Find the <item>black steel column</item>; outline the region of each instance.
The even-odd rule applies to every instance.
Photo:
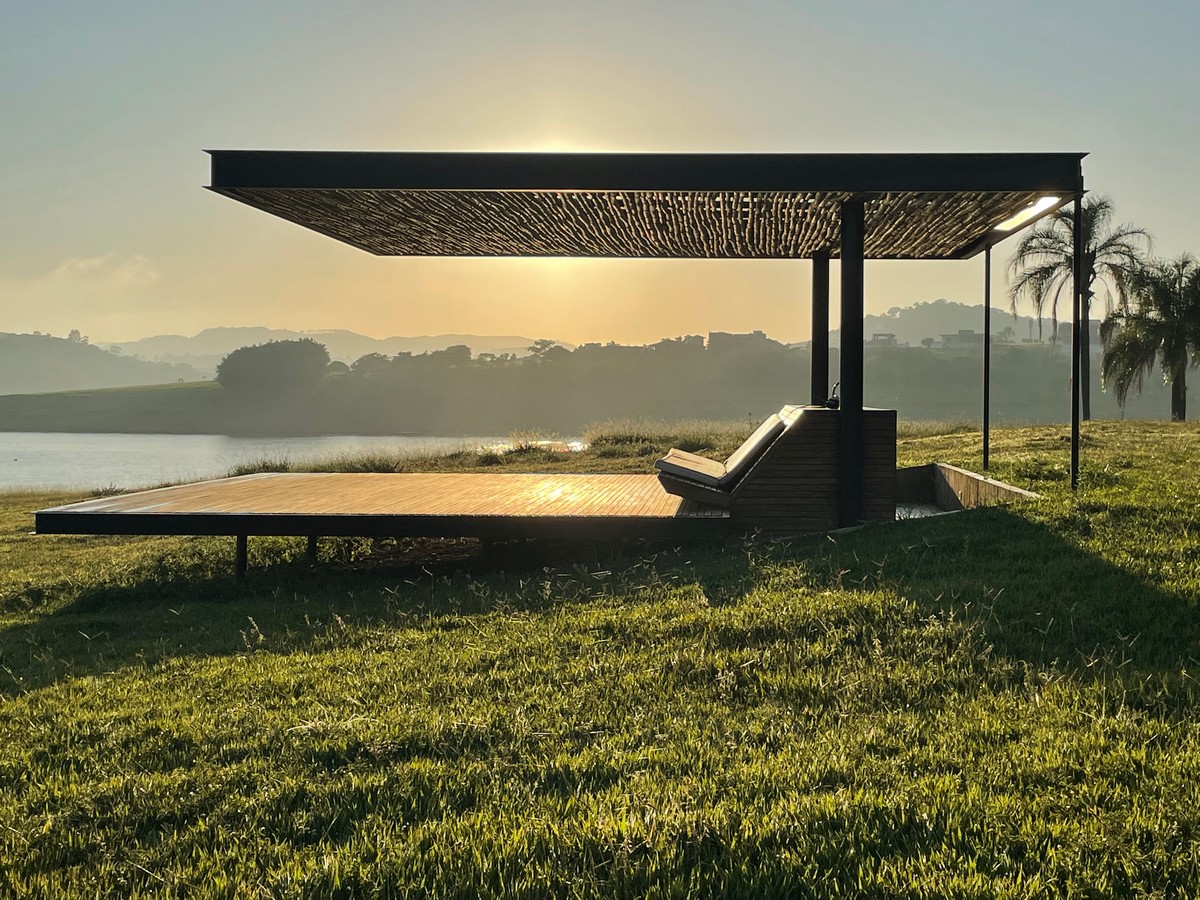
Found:
[[[839,439],[838,506],[839,526],[857,525],[862,519],[864,492],[863,404],[864,384],[864,252],[865,210],[863,201],[853,200],[841,203],[840,275],[841,279],[841,341]]]
[[[1081,385],[1080,381],[1081,359],[1081,327],[1083,279],[1082,274],[1083,258],[1082,194],[1075,197],[1073,216],[1073,314],[1071,360],[1071,437],[1070,482],[1072,490],[1078,489],[1079,480],[1080,418]]]
[[[984,259],[984,314],[983,379],[982,436],[982,467],[985,472],[989,468],[990,448],[990,357],[991,334],[990,330],[991,280],[991,246],[985,248]]]
[[[829,264],[830,256],[828,251],[816,251],[812,257],[812,329],[811,352],[811,403],[815,405],[823,405],[829,394],[828,376],[829,372]]]

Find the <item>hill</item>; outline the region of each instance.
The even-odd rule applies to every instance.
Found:
[[[185,364],[145,361],[76,340],[60,338],[49,335],[0,333],[0,395],[49,392],[87,388],[101,388],[146,385],[182,381],[199,381],[203,376],[194,368]]]
[[[955,301],[939,299],[903,307],[894,307],[881,315],[867,315],[864,319],[864,336],[869,340],[875,333],[892,333],[900,345],[920,346],[922,339],[929,338],[939,339],[942,334],[955,334],[962,330],[983,331],[983,305],[970,305]],[[993,338],[1007,328],[1013,329],[1009,340],[1018,343],[1028,340],[1038,340],[1038,319],[1027,316],[1015,316],[999,306],[994,306],[991,317]],[[1042,320],[1043,338],[1049,342],[1053,325],[1048,317]],[[840,346],[840,329],[834,329],[829,336],[832,346]]]
[[[204,330],[193,336],[160,335],[118,344],[126,354],[152,361],[187,364],[211,377],[224,355],[241,347],[275,341],[309,338],[325,345],[332,359],[350,363],[367,354],[378,353],[390,356],[405,352],[416,354],[440,350],[457,345],[468,345],[476,355],[483,353],[526,355],[533,339],[518,335],[443,334],[439,335],[374,338],[346,330],[322,330],[300,331],[259,327],[219,327]]]

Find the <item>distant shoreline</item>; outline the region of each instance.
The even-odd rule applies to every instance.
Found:
[[[4,428],[0,430],[0,436],[8,434],[19,435],[45,434],[78,435],[120,435],[125,436],[204,437],[275,439],[335,437],[350,438],[359,437],[368,438],[426,438],[456,440],[470,436],[461,435],[410,433],[401,435],[390,432],[262,432],[162,431],[107,431],[66,429],[30,431]]]
[[[72,489],[118,488],[126,489],[173,482],[203,480],[248,471],[274,471],[299,465],[345,465],[352,470],[374,467],[386,470],[409,464],[408,460],[431,455],[496,453],[511,447],[514,441],[499,435],[408,436],[332,435],[309,437],[245,437],[210,434],[197,435],[39,432],[0,433],[0,490],[60,487]]]

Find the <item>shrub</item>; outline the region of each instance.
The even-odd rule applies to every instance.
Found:
[[[325,346],[309,338],[291,341],[276,341],[240,348],[227,355],[217,367],[216,379],[229,394],[237,399],[255,402],[274,401],[304,395],[311,392],[323,378],[331,360]]]

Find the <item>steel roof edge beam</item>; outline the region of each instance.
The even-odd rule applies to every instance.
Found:
[[[600,191],[775,191],[864,193],[895,192],[1030,191],[1073,195],[1082,190],[1082,153],[852,154],[536,153],[389,152],[212,150],[211,188],[217,191],[241,188],[310,189]]]
[[[984,338],[983,355],[982,438],[982,468],[984,472],[988,471],[990,462],[990,409],[991,387],[991,248],[990,244],[984,251],[983,320],[983,334]]]

